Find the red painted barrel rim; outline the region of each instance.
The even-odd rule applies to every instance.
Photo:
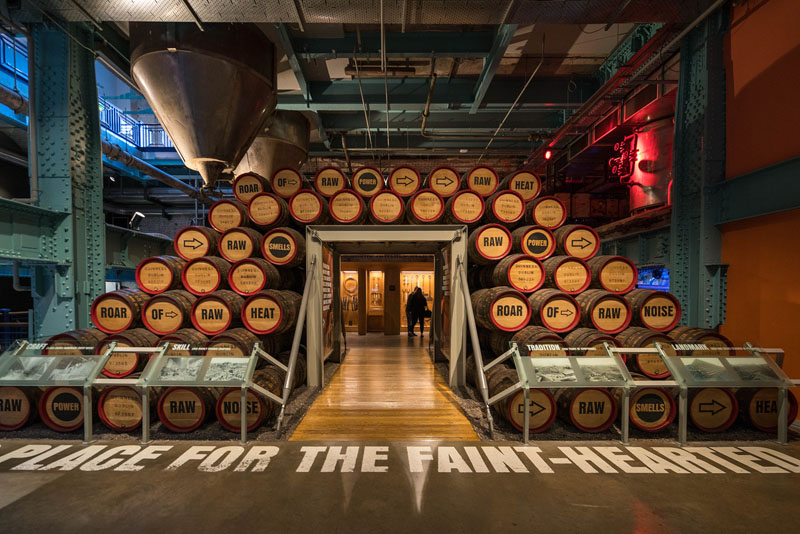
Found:
[[[410,197],[417,193],[422,185],[422,179],[420,174],[418,170],[412,166],[406,165],[400,165],[393,168],[388,175],[388,182],[390,190],[402,198],[403,197]],[[396,171],[407,168],[413,171],[417,178],[417,184],[414,190],[408,193],[404,194],[397,192],[393,186],[392,181],[392,177]]]
[[[296,193],[303,189],[303,177],[301,173],[296,169],[292,167],[282,167],[273,172],[272,176],[269,181],[273,191],[280,197],[286,200],[290,198]],[[283,195],[277,192],[273,184],[276,175],[281,172],[289,170],[293,172],[296,176],[298,180],[299,189],[295,193],[288,195]]]
[[[569,231],[565,232],[564,239],[565,243],[571,233],[578,230],[582,230],[590,232],[595,237],[595,245],[589,256],[580,258],[587,261],[595,257],[598,253],[600,249],[600,239],[595,229],[586,225],[577,224],[572,226]],[[566,244],[562,244],[565,254],[572,256],[566,252]],[[625,258],[621,256],[615,256],[615,258]],[[637,279],[634,276],[634,281]],[[635,283],[631,286],[635,286]]]
[[[0,424],[0,431],[13,431],[18,429],[26,425],[31,419],[34,409],[38,411],[38,407],[31,403],[31,399],[26,393],[24,389],[25,386],[2,386],[8,388],[13,388],[19,390],[28,400],[29,406],[28,412],[25,418],[19,423],[15,425],[6,425]]]
[[[512,247],[512,240],[510,230],[499,224],[493,223],[482,226],[478,229],[476,237],[480,237],[481,233],[491,228],[500,228],[506,235],[508,244],[503,253],[497,257],[492,257],[485,255],[477,245],[474,246],[479,255],[488,260],[493,261],[498,261],[508,255]]]
[[[236,402],[238,403],[240,399],[240,388],[226,388],[218,398],[215,407],[215,416],[223,428],[232,432],[239,432],[242,430],[229,424],[221,414],[223,400],[227,395],[236,394],[237,397]],[[250,432],[259,427],[263,422],[266,417],[264,403],[259,395],[253,395],[259,405],[259,416],[253,424],[248,426],[247,431]]]
[[[561,200],[554,196],[546,196],[544,197],[538,197],[528,203],[531,207],[531,219],[539,226],[552,230],[563,225],[567,217],[567,212],[566,207]],[[537,205],[546,200],[554,200],[562,207],[562,217],[559,223],[553,226],[546,226],[538,222],[535,217],[535,209]]]
[[[98,416],[106,427],[117,432],[123,432],[138,429],[142,423],[141,417],[135,425],[123,428],[111,423],[105,413],[104,406],[104,401],[110,392],[121,389],[127,389],[133,391],[139,398],[141,403],[141,394],[132,387],[123,385],[121,386],[112,386],[105,389],[100,396],[97,402],[97,406]]]
[[[430,182],[431,176],[436,172],[440,170],[448,170],[452,172],[455,176],[454,180],[458,183],[460,182],[460,176],[457,170],[452,167],[444,165],[440,165],[433,169],[426,177],[426,184],[427,188],[435,191],[440,197],[444,198],[448,198],[453,196],[463,191],[459,191],[460,185],[451,193],[446,195],[438,192],[433,187]]]
[[[738,416],[739,408],[738,401],[735,395],[727,388],[717,388],[711,387],[709,388],[701,388],[700,391],[703,389],[717,389],[723,391],[728,397],[731,402],[731,413],[727,421],[718,427],[705,427],[697,423],[694,418],[692,407],[694,403],[694,399],[693,398],[688,411],[693,425],[700,430],[709,433],[716,433],[725,431],[735,422]]]
[[[215,230],[219,232],[223,232],[226,230],[222,230],[213,223],[211,215],[213,210],[218,206],[225,204],[230,204],[235,206],[237,211],[240,216],[240,220],[236,227],[240,226],[246,222],[242,215],[242,211],[241,200],[238,205],[237,202],[230,199],[221,199],[210,206],[208,210],[207,219],[211,227]]]
[[[329,165],[319,169],[316,173],[314,179],[314,187],[316,188],[316,192],[324,197],[328,198],[332,198],[336,194],[346,189],[347,187],[347,179],[345,174],[340,168],[333,166]],[[342,185],[341,189],[337,190],[333,194],[329,195],[321,191],[318,182],[320,175],[327,170],[334,170],[338,172],[341,176],[342,180]]]
[[[526,202],[522,196],[518,192],[511,190],[504,190],[496,193],[498,196],[493,199],[492,206],[492,213],[496,219],[500,221],[504,224],[513,224],[517,222],[523,218],[525,214]],[[514,195],[518,197],[522,203],[522,209],[518,217],[512,220],[508,220],[502,219],[496,210],[497,202],[496,202],[500,195],[504,195],[505,194],[510,194]]]
[[[521,256],[513,260],[509,265],[506,271],[506,278],[509,282],[512,288],[523,293],[531,293],[541,288],[545,280],[545,271],[541,261],[534,257],[523,253]],[[523,260],[532,261],[538,265],[541,271],[542,275],[538,285],[531,289],[523,289],[516,286],[511,277],[511,269],[516,263]]]
[[[612,406],[612,413],[607,422],[596,428],[585,427],[577,422],[574,417],[572,411],[572,405],[578,397],[578,393],[571,401],[569,407],[569,414],[573,425],[582,431],[592,433],[597,433],[605,431],[613,425],[616,420],[618,413],[618,405],[615,398],[605,388],[584,388],[579,390],[579,393],[585,391],[592,390],[599,391],[606,395]]]
[[[135,281],[139,289],[151,295],[157,295],[169,290],[172,286],[174,282],[174,276],[166,261],[165,261],[159,256],[153,256],[145,259],[138,264],[135,271]],[[155,262],[160,263],[166,267],[167,267],[170,273],[170,282],[163,290],[155,291],[145,288],[145,287],[140,278],[140,271],[142,267],[151,262]]]
[[[258,178],[261,183],[263,188],[264,183],[268,183],[270,181],[266,178],[257,173],[250,171],[244,173],[237,175],[234,179],[232,183],[232,188],[234,196],[238,201],[242,203],[246,203],[246,201],[242,200],[236,192],[236,186],[238,181],[242,178],[248,176],[254,176]]]
[[[544,327],[556,333],[561,333],[571,331],[577,326],[581,319],[582,314],[580,306],[575,298],[569,293],[562,292],[562,294],[553,295],[544,299],[539,313],[540,319]],[[558,298],[562,298],[564,297],[568,298],[574,306],[576,311],[574,320],[565,328],[556,328],[548,325],[543,314],[546,304],[552,300]]]
[[[159,419],[165,427],[174,432],[183,433],[195,430],[202,425],[206,418],[206,409],[205,404],[200,396],[196,392],[196,388],[181,386],[174,386],[167,389],[160,397],[157,404],[157,411]],[[190,391],[197,396],[201,410],[201,416],[198,421],[198,422],[189,427],[184,428],[173,425],[166,417],[163,408],[164,399],[166,399],[169,393],[177,390],[186,390]]]
[[[637,390],[630,398],[629,419],[632,424],[641,430],[648,432],[656,432],[662,430],[670,425],[674,420],[676,416],[676,404],[674,398],[666,389],[658,387],[645,387]],[[644,426],[638,423],[633,417],[634,400],[649,390],[657,390],[663,393],[667,400],[669,407],[669,416],[665,421],[655,426],[651,427]]]
[[[498,190],[500,182],[500,178],[498,174],[495,169],[489,166],[482,165],[478,165],[470,169],[466,174],[467,189],[485,197],[488,197],[494,194]],[[469,177],[472,173],[474,171],[481,168],[484,168],[489,170],[495,177],[495,186],[491,191],[484,195],[482,195],[473,189],[472,188],[469,179]]]
[[[544,432],[552,426],[557,414],[557,404],[551,393],[545,389],[539,389],[538,391],[545,394],[548,398],[551,404],[551,413],[546,422],[539,426],[529,428],[529,432],[531,434]],[[520,431],[523,431],[523,426],[516,423],[512,417],[511,408],[511,404],[510,400],[505,406],[505,408],[507,415],[506,419],[511,423],[514,428]],[[521,390],[518,394],[522,394]]]
[[[252,209],[253,200],[260,197],[269,197],[275,199],[280,207],[280,201],[285,201],[282,197],[272,192],[260,192],[253,196],[247,206],[246,212],[248,217],[252,223],[258,226],[269,226],[275,224],[280,218],[280,209],[273,221],[263,222],[254,219],[251,209]]]
[[[253,258],[246,258],[233,264],[229,270],[227,278],[229,287],[238,294],[242,296],[248,296],[253,295],[261,291],[266,286],[267,280],[266,273],[263,282],[255,291],[247,293],[243,292],[236,288],[233,279],[233,274],[236,268],[242,265],[247,264],[256,265],[261,271],[261,265]]]
[[[546,227],[538,225],[532,225],[529,230],[523,233],[520,245],[521,250],[526,254],[542,261],[551,257],[555,253],[556,247],[556,242],[552,230]],[[534,231],[545,232],[548,236],[550,245],[546,251],[545,254],[538,256],[525,252],[525,241],[527,240],[527,236]]]
[[[114,330],[105,328],[100,325],[97,319],[96,308],[99,304],[104,296],[115,292],[108,292],[95,299],[92,303],[90,310],[90,318],[97,329],[107,334],[114,334],[122,332],[130,328],[134,322],[135,314],[131,313],[130,319],[122,328]],[[115,295],[109,298],[114,298],[123,302],[126,302],[118,296]],[[132,313],[135,310],[131,309]],[[146,305],[149,300],[144,304]]]
[[[142,308],[142,322],[147,329],[153,333],[160,336],[171,334],[182,328],[182,326],[170,331],[164,331],[156,330],[149,322],[146,316],[146,312],[150,304],[158,303],[159,299],[168,301],[174,304],[180,310],[180,306],[174,298],[170,295],[161,294],[154,297],[147,302]],[[185,324],[185,315],[181,320],[181,325]]]
[[[219,289],[226,277],[222,276],[218,266],[212,262],[208,261],[208,257],[204,256],[189,261],[182,270],[181,275],[181,281],[185,290],[196,296],[204,296]],[[191,287],[186,278],[186,274],[190,266],[198,263],[202,263],[204,262],[212,266],[217,272],[219,276],[219,280],[216,286],[210,291],[202,293],[195,290]]]
[[[619,333],[626,329],[630,324],[632,317],[631,307],[627,300],[622,297],[622,295],[612,293],[601,298],[613,298],[623,303],[626,310],[626,320],[624,321],[622,326],[612,331],[607,330],[600,327],[596,324],[592,313],[589,314],[589,319],[596,330],[604,333],[614,335]]]
[[[648,325],[643,316],[644,307],[649,299],[658,296],[667,298],[673,303],[677,311],[675,319],[667,327],[659,328],[655,328],[651,326],[644,326],[648,329],[663,333],[666,333],[674,329],[678,324],[682,314],[682,310],[678,299],[670,293],[662,291],[655,291],[655,293],[651,293],[644,301],[639,311],[639,319],[643,325]]]
[[[320,218],[324,210],[324,200],[321,194],[311,189],[301,189],[293,194],[288,201],[289,209],[291,215],[298,223],[305,224],[312,223]],[[293,208],[293,202],[300,194],[310,194],[317,198],[319,209],[313,217],[309,219],[302,219],[298,217]]]
[[[264,335],[272,333],[283,325],[281,322],[284,316],[284,311],[277,299],[275,299],[273,295],[265,292],[261,292],[253,295],[246,299],[241,310],[240,315],[242,322],[249,331],[259,335]],[[275,304],[280,311],[280,317],[278,322],[272,328],[265,330],[257,329],[251,325],[246,317],[246,313],[247,307],[251,302],[257,298],[261,298],[270,300],[275,303]]]
[[[276,228],[264,234],[261,240],[260,249],[263,257],[270,263],[274,265],[285,265],[293,261],[297,254],[298,250],[298,244],[293,234],[282,228]],[[293,252],[287,259],[281,262],[277,262],[269,259],[267,254],[264,248],[267,242],[269,236],[275,233],[281,233],[287,237],[293,244]]]
[[[591,283],[591,271],[585,261],[581,258],[570,256],[565,256],[562,260],[557,263],[553,273],[553,282],[560,291],[571,295],[575,295],[581,293],[587,289]],[[568,262],[578,262],[582,264],[587,275],[585,283],[577,290],[568,290],[560,286],[560,285],[555,275],[555,271],[563,264]]]
[[[374,166],[360,166],[353,174],[351,180],[353,190],[362,197],[367,198],[371,198],[384,189],[385,185],[383,182],[384,178],[382,172]],[[381,182],[372,194],[361,191],[356,185],[356,178],[361,171],[371,170],[378,176]]]
[[[489,317],[495,327],[502,331],[509,332],[517,332],[529,324],[531,316],[531,308],[528,300],[525,295],[515,290],[507,290],[499,293],[491,301],[490,306]],[[503,327],[496,322],[491,310],[497,300],[509,295],[516,297],[521,297],[527,311],[525,318],[520,327],[512,329],[510,329]]]
[[[798,410],[798,401],[791,391],[787,390],[788,412],[787,420],[789,425],[797,418]],[[775,432],[777,429],[777,415],[776,418],[776,426],[768,427],[758,424],[749,417],[749,406],[747,411],[748,415],[748,419],[753,426],[757,429],[766,432]]]
[[[83,396],[81,391],[78,387],[60,386],[51,386],[46,389],[39,398],[38,409],[39,416],[43,423],[54,431],[61,432],[70,432],[78,429],[83,426],[85,417],[81,417],[79,422],[69,427],[62,427],[56,424],[48,415],[46,409],[46,402],[47,400],[54,390],[63,388],[75,391],[77,397],[79,398],[84,410],[87,408],[83,404]]]
[[[130,340],[125,337],[124,333],[110,335],[95,347],[94,354],[98,355],[103,353],[106,350],[108,343],[115,341],[126,341],[130,342]],[[140,354],[134,353],[136,362],[133,368],[121,374],[112,373],[103,368],[100,372],[105,376],[111,378],[124,378],[135,372],[139,364]],[[129,345],[134,346],[135,344]]]
[[[377,193],[371,197],[369,206],[371,215],[376,219],[382,224],[390,224],[402,218],[404,212],[405,202],[402,196],[392,190],[382,190]],[[401,203],[401,208],[398,215],[393,219],[389,220],[385,220],[381,218],[376,215],[373,209],[374,202],[379,196],[386,194],[395,196]]]
[[[343,189],[331,196],[329,201],[331,217],[338,222],[346,224],[355,222],[362,216],[365,210],[363,199],[355,190]],[[357,215],[353,218],[348,220],[339,218],[335,213],[332,207],[334,200],[339,196],[346,194],[352,195],[358,199],[359,203],[359,210]]]
[[[416,192],[409,200],[409,207],[413,215],[420,221],[424,223],[433,223],[440,219],[444,213],[445,206],[445,202],[442,197],[442,196],[432,189],[423,189]],[[440,203],[440,208],[435,217],[428,219],[419,216],[416,211],[414,205],[415,200],[420,196],[427,193],[435,195],[438,199]]]
[[[468,189],[464,190],[460,190],[456,192],[450,197],[451,203],[451,208],[449,212],[455,219],[465,224],[471,224],[480,220],[485,215],[485,202],[483,197],[479,194],[471,190]],[[476,196],[481,201],[481,209],[479,215],[475,218],[471,220],[465,220],[456,213],[453,208],[455,204],[455,199],[464,194],[471,194]]]
[[[525,173],[533,175],[536,179],[539,185],[537,193],[530,199],[524,201],[526,204],[536,199],[542,191],[542,184],[541,179],[538,174],[534,171],[530,169],[519,169],[511,174],[509,178],[509,182],[508,190],[517,191],[510,188],[511,184],[516,176],[520,174]]]
[[[190,319],[195,328],[195,329],[208,336],[214,336],[223,332],[229,328],[233,320],[234,315],[226,303],[221,299],[215,295],[211,294],[208,294],[199,298],[193,303],[190,315]],[[225,325],[221,330],[213,332],[198,325],[195,316],[195,310],[200,303],[208,300],[216,300],[228,308],[229,313],[229,317]]]
[[[178,245],[178,242],[182,234],[188,231],[193,230],[198,232],[204,234],[209,230],[209,228],[200,226],[189,226],[181,229],[177,232],[173,241],[173,247],[175,251],[178,256],[187,261],[189,261],[194,258],[187,257],[182,254]],[[210,255],[214,253],[213,252],[210,239],[208,249],[206,255]]]
[[[611,256],[603,260],[600,266],[600,272],[610,263],[614,261],[621,261],[628,264],[633,270],[634,274],[632,282],[623,290],[614,290],[605,286],[602,281],[602,277],[598,276],[597,281],[604,290],[620,295],[626,294],[635,288],[638,281],[638,269],[632,261],[623,256]],[[599,240],[598,242],[598,250],[599,248]]]

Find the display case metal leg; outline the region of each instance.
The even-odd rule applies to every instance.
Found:
[[[778,422],[777,426],[778,432],[778,442],[783,445],[788,444],[788,393],[787,388],[781,386],[778,390]]]
[[[489,427],[489,431],[490,437],[493,441],[495,439],[494,426],[493,422],[493,418],[491,414],[491,409],[489,405],[486,405],[486,412],[487,422]]]
[[[530,416],[530,391],[527,387],[523,390],[524,394],[524,410],[523,441],[526,446],[529,442]]]
[[[627,445],[629,442],[630,416],[630,389],[626,387],[623,389],[622,418],[621,424],[622,436],[622,444]]]
[[[247,443],[247,418],[246,409],[247,403],[246,399],[247,389],[244,387],[241,388],[240,407],[240,420],[241,426],[240,431],[241,435],[240,440],[241,444],[243,445]]]
[[[146,444],[150,442],[150,413],[149,390],[145,385],[142,389],[142,438],[141,443]]]
[[[92,416],[92,395],[91,386],[83,386],[83,405],[84,427],[84,438],[83,443],[88,444],[92,442],[92,436],[93,432],[92,423],[93,423]]]
[[[687,442],[688,407],[688,388],[682,387],[679,393],[679,443],[681,446],[685,446]]]

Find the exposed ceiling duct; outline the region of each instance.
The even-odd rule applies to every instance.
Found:
[[[131,74],[171,139],[186,166],[199,172],[204,179],[204,189],[213,189],[221,173],[233,171],[275,107],[277,99],[276,92],[274,47],[262,31],[252,24],[205,24],[202,32],[195,24],[179,23],[132,23],[130,27],[131,55]]]
[[[248,172],[253,172],[270,179],[275,170],[285,167],[300,168],[307,158],[309,149],[310,131],[310,123],[300,111],[276,110],[260,134],[255,138],[247,152],[235,170],[236,175]]]

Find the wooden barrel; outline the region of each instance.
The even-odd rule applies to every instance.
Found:
[[[557,410],[555,401],[550,393],[543,389],[531,389],[529,399],[529,430],[531,434],[543,432],[551,426],[555,419]],[[507,420],[516,430],[524,431],[524,393],[522,389],[513,394],[494,405],[495,410]],[[497,395],[506,389],[515,385],[519,380],[516,371],[509,369],[502,369],[493,374],[489,392],[490,396]]]
[[[178,231],[174,239],[174,249],[178,256],[187,261],[199,257],[211,255],[213,256],[218,255],[218,242],[220,237],[220,233],[213,229],[199,226],[189,226]]]
[[[328,205],[325,199],[321,195],[314,191],[309,189],[303,189],[294,194],[289,200],[289,209],[292,219],[297,223],[301,225],[325,224],[328,219]]]
[[[108,334],[117,333],[136,326],[140,323],[142,309],[151,297],[139,289],[122,289],[102,294],[93,301],[90,314],[93,322],[97,328]]]
[[[75,330],[54,335],[47,340],[47,347],[41,352],[47,355],[76,355],[93,354],[95,348],[101,341],[107,337],[107,334],[96,328],[89,328],[85,329]]]
[[[142,396],[134,387],[124,386],[114,386],[105,389],[98,398],[97,405],[98,416],[106,427],[115,432],[128,432],[141,427],[143,417],[142,402]],[[155,397],[151,397],[151,401],[155,401]]]
[[[258,254],[259,249],[259,245],[263,237],[261,233],[251,228],[242,227],[238,227],[225,231],[220,238],[218,248],[219,254],[230,263],[234,263],[252,256]]]
[[[630,398],[629,413],[629,420],[636,428],[648,432],[657,432],[666,428],[673,422],[677,414],[676,402],[672,393],[665,388],[645,387],[634,390]],[[622,403],[622,394],[619,390],[616,397],[618,402]]]
[[[555,398],[557,403],[559,416],[566,421],[571,423],[581,431],[595,433],[604,431],[611,427],[616,419],[618,411],[618,406],[615,398],[607,389],[599,388],[587,388],[583,389],[573,388],[566,388],[555,391]]]
[[[432,190],[443,198],[450,197],[459,191],[461,179],[457,171],[451,167],[445,166],[439,166],[430,172],[426,178],[424,187]]]
[[[380,170],[374,167],[366,166],[362,166],[353,173],[351,180],[353,189],[361,196],[365,198],[371,198],[384,188],[385,185],[384,178]]]
[[[305,345],[300,345],[297,359],[296,360],[295,370],[292,383],[292,388],[297,388],[306,384],[307,376],[307,368],[306,366],[307,354]],[[281,362],[288,367],[291,351],[289,350],[278,352],[275,357]]]
[[[236,227],[250,226],[250,219],[248,216],[246,205],[238,201],[227,199],[223,199],[216,202],[209,208],[207,217],[208,221],[212,228],[219,232],[223,232]]]
[[[304,182],[303,177],[296,169],[290,168],[281,168],[274,172],[271,178],[270,183],[273,192],[285,199],[289,199],[304,187]]]
[[[204,388],[193,388],[178,386],[167,388],[158,400],[157,411],[159,419],[166,428],[174,432],[184,433],[192,431],[200,427],[213,411],[216,404],[216,399],[212,391]]]
[[[532,171],[523,169],[515,172],[503,178],[498,189],[512,190],[520,194],[526,203],[534,199],[540,194],[542,187],[540,178]]]
[[[123,378],[137,372],[141,371],[149,360],[150,354],[130,352],[114,352],[109,358],[101,373],[110,378]],[[117,342],[117,348],[130,347],[157,347],[160,337],[143,328],[137,328],[109,336],[96,347],[95,354],[102,354],[111,342]]]
[[[525,202],[521,195],[515,191],[505,190],[501,190],[486,199],[486,210],[485,221],[491,223],[497,223],[502,224],[508,227],[513,227],[523,218],[525,211]]]
[[[241,388],[227,388],[221,394],[217,400],[215,411],[217,419],[223,428],[232,432],[241,432]],[[268,400],[263,400],[261,396],[248,389],[246,393],[245,407],[247,431],[251,432],[258,428],[272,412],[272,403]]]
[[[351,190],[342,190],[332,196],[329,202],[330,213],[331,219],[337,223],[346,224],[363,224],[366,218],[365,206],[362,197]]]
[[[198,298],[187,291],[181,290],[171,290],[151,298],[142,311],[142,320],[145,327],[152,332],[161,336],[173,333],[190,324],[191,308]]]
[[[209,257],[196,258],[187,263],[181,275],[182,282],[185,289],[191,293],[200,296],[221,289],[227,288],[228,280],[228,276],[231,266],[229,262],[220,257],[208,256]]]
[[[181,273],[186,263],[184,259],[174,256],[159,256],[147,258],[139,263],[135,272],[135,279],[139,288],[149,294],[158,294],[171,289],[178,289],[181,285]]]
[[[401,224],[404,213],[404,201],[401,196],[393,191],[384,190],[379,192],[371,198],[369,205],[369,218],[372,223],[377,224]]]
[[[291,291],[271,290],[266,290],[250,297],[246,300],[241,311],[241,318],[244,325],[250,331],[261,335],[273,333],[283,333],[294,329],[297,321],[300,304],[302,298],[300,294]]]
[[[244,328],[234,328],[217,335],[210,339],[205,347],[209,349],[209,354],[224,356],[250,356],[254,345],[260,341],[259,337]]]
[[[471,294],[471,302],[475,315],[476,322],[482,327],[493,330],[500,330],[508,332],[515,332],[525,327],[530,319],[530,307],[525,295],[507,286],[502,286],[489,289],[481,289]]]
[[[458,192],[448,199],[446,203],[443,218],[443,222],[447,224],[465,224],[469,226],[473,226],[479,223],[485,212],[485,204],[482,196],[472,191],[463,190]]]
[[[410,224],[434,224],[440,221],[444,213],[445,203],[443,199],[433,190],[426,189],[418,192],[411,197],[406,206],[406,218]]]
[[[477,388],[479,387],[477,375],[477,369],[474,356],[471,353],[466,359],[465,365],[466,369],[466,376],[468,383]],[[501,363],[489,369],[486,373],[487,386],[490,375],[491,376],[498,371],[510,369],[506,365]],[[488,361],[486,357],[484,357],[484,365]]]
[[[202,353],[201,349],[205,348],[209,340],[207,336],[196,330],[191,328],[183,328],[173,333],[161,337],[158,342],[158,346],[166,342],[171,343],[166,353],[167,355],[186,356],[196,355]]]
[[[462,186],[477,193],[485,198],[494,194],[498,189],[500,180],[498,174],[493,168],[486,166],[476,166],[466,173],[463,178]]]
[[[553,230],[561,226],[565,222],[567,215],[567,210],[562,201],[553,196],[546,196],[537,198],[527,204],[526,208],[525,221],[528,224],[541,226]]]
[[[347,187],[347,181],[343,172],[337,167],[328,166],[320,169],[316,174],[314,178],[314,187],[318,193],[328,198],[343,190]]]
[[[409,197],[415,194],[421,187],[422,180],[420,174],[415,168],[405,165],[401,165],[391,170],[388,177],[388,185],[391,190],[401,197]]]
[[[740,411],[750,422],[756,428],[765,432],[777,432],[779,410],[778,397],[778,388],[743,388],[736,393]],[[788,424],[792,424],[798,415],[798,401],[792,392],[787,390],[787,399],[788,403],[787,420]]]
[[[726,431],[736,420],[739,409],[736,397],[728,388],[711,388],[689,389],[689,414],[692,424],[701,431],[712,433]]]
[[[712,356],[719,355],[726,356],[733,355],[735,351],[728,349],[734,347],[733,343],[726,337],[712,330],[685,326],[680,326],[671,330],[668,334],[675,344],[691,345],[694,344],[701,344],[711,349],[720,349],[718,350],[694,350],[690,347],[683,348],[680,353],[684,355],[707,356]]]
[[[617,294],[624,294],[629,292],[635,287],[638,277],[638,273],[635,265],[627,258],[620,256],[602,255],[604,256],[595,256],[587,261],[591,274],[591,282],[590,287],[598,289],[602,289]]]
[[[287,225],[290,219],[288,203],[282,198],[274,193],[265,193],[256,194],[251,200],[247,206],[247,214],[250,221],[254,224],[262,231]]]
[[[544,288],[532,293],[528,298],[532,313],[532,322],[537,323],[554,332],[561,333],[571,331],[581,320],[581,309],[574,297],[567,293],[551,288]]]
[[[491,278],[492,286],[509,286],[523,293],[530,293],[539,289],[544,282],[544,269],[541,263],[536,259],[523,254],[511,254],[503,259],[495,265],[487,268],[491,270]]]
[[[667,292],[644,289],[633,289],[624,296],[632,308],[632,324],[661,332],[669,332],[675,328],[681,318],[681,307],[677,298]],[[695,340],[677,341],[681,342],[693,343]],[[604,257],[598,257],[591,261],[595,261]],[[675,336],[670,334],[671,338]]]
[[[289,228],[279,228],[267,232],[263,237],[260,246],[261,252],[264,258],[269,262],[274,265],[287,268],[300,266],[305,264],[305,258],[306,246],[304,237],[298,232]]]
[[[549,229],[539,226],[525,226],[515,229],[512,233],[512,251],[519,253],[526,254],[540,260],[544,260],[550,257],[554,254],[556,246],[553,234]]]
[[[250,258],[240,261],[231,266],[228,275],[228,283],[231,289],[242,296],[250,296],[264,289],[277,289],[282,287],[281,276],[278,270],[269,262],[261,258]]]
[[[474,263],[480,265],[488,265],[505,257],[511,251],[511,234],[505,227],[495,224],[484,225],[479,227],[469,234],[468,241],[468,255],[470,260]]]
[[[624,330],[629,326],[631,319],[631,308],[627,301],[621,296],[607,291],[596,289],[590,289],[576,296],[577,301],[581,308],[582,325],[592,327],[608,334],[616,334]]]
[[[570,224],[558,228],[554,230],[554,234],[557,246],[556,253],[559,255],[566,255],[580,258],[586,260],[593,258],[599,252],[600,244],[600,240],[595,230],[588,226],[575,224]]]
[[[672,339],[668,335],[639,327],[630,327],[619,333],[616,338],[621,347],[634,348],[652,348],[657,341],[663,345],[668,356],[674,354],[671,350]],[[658,354],[628,354],[626,364],[631,371],[643,374],[651,379],[665,379],[671,376],[666,365]]]
[[[70,432],[81,428],[84,422],[83,405],[83,393],[79,387],[54,386],[46,389],[39,399],[38,408],[39,418],[50,428],[58,432]]]
[[[582,351],[571,351],[571,355],[603,356],[606,354],[603,345],[604,343],[608,343],[613,347],[619,347],[619,344],[613,336],[595,329],[589,328],[579,328],[572,331],[564,337],[567,346],[574,348],[593,348],[596,350]],[[621,355],[624,362],[626,355]]]
[[[190,317],[195,328],[206,335],[214,336],[226,330],[233,324],[238,324],[244,300],[241,296],[230,290],[221,290],[198,298],[192,307]]]
[[[252,379],[253,383],[258,385],[277,396],[282,398],[284,378],[284,372],[273,366],[267,366],[254,372]]]
[[[0,431],[11,431],[16,430],[33,421],[37,413],[37,402],[42,392],[37,388],[25,388],[13,386],[4,386],[0,388]]]
[[[591,274],[588,266],[582,259],[569,256],[554,256],[544,260],[542,263],[545,269],[545,286],[558,289],[564,292],[575,295],[580,293],[587,289],[591,282]]]
[[[264,177],[253,172],[246,172],[235,177],[232,183],[232,191],[236,199],[241,203],[246,205],[255,195],[264,192],[268,192],[272,190],[269,180]]]
[[[561,336],[543,327],[529,325],[515,333],[497,332],[491,332],[489,342],[490,348],[495,355],[499,356],[508,350],[511,342],[517,343],[522,355],[556,357],[568,356],[563,348],[565,344]],[[528,350],[528,345],[535,345],[534,351]]]

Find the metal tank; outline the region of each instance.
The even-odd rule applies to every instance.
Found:
[[[204,189],[213,189],[221,173],[233,171],[277,104],[274,47],[263,32],[251,24],[204,24],[205,32],[192,23],[131,23],[130,27],[131,59],[131,74],[174,144],[186,166],[199,172],[205,182]]]
[[[310,135],[310,123],[300,111],[276,110],[261,132],[255,139],[234,172],[237,175],[247,172],[253,172],[270,179],[275,171],[284,167],[290,167],[299,168],[305,161],[308,154]]]
[[[646,209],[668,204],[672,177],[674,119],[670,117],[647,124],[637,130],[637,158],[634,170],[629,182],[629,192],[630,209],[632,213]]]

